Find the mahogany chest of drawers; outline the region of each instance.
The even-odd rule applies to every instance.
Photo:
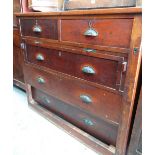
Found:
[[[123,8],[119,9],[90,10],[80,11],[74,11],[47,13],[33,13],[17,14],[22,42],[22,47],[24,55],[24,75],[29,105],[38,111],[52,122],[61,127],[70,134],[73,135],[81,141],[98,152],[99,154],[108,155],[116,154],[117,155],[125,155],[130,124],[134,102],[136,88],[141,58],[141,51],[140,47],[141,41],[141,8]]]

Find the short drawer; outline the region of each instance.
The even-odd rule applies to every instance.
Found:
[[[69,19],[67,20],[65,19],[61,21],[61,41],[73,43],[81,43],[95,45],[105,46],[116,47],[125,48],[129,48],[130,44],[131,33],[132,31],[133,19],[119,19],[113,18],[115,19],[93,19],[91,20],[87,19],[79,20]]]
[[[45,38],[49,39],[58,40],[58,26],[57,22],[58,23],[56,19],[40,19],[34,18],[36,19],[20,19],[21,28],[21,32],[23,36],[30,36],[34,37]]]
[[[108,56],[107,54],[102,57],[99,58],[85,55],[68,52],[60,51],[61,50],[50,49],[29,45],[27,44],[25,54],[26,60],[31,63],[50,68],[50,69],[80,78],[89,81],[103,85],[114,89],[118,89],[123,85],[122,80],[125,76],[121,77],[124,71],[123,66],[122,68],[124,62],[124,58],[122,57],[111,55]]]
[[[84,111],[69,105],[41,91],[34,88],[32,88],[32,95],[34,100],[41,105],[47,109],[55,113],[64,119],[68,121],[88,133],[107,144],[116,146],[117,133],[118,131],[118,126],[112,125],[96,117],[85,112]]]
[[[73,78],[69,77],[65,77],[59,74],[53,73],[54,72],[49,73],[33,67],[29,67],[29,65],[25,65],[24,69],[25,77],[26,82],[32,86],[39,89],[44,91],[51,95],[56,97],[69,104],[70,105],[81,108],[82,109],[109,122],[113,124],[119,124],[119,122],[121,114],[121,108],[122,104],[121,95],[110,92],[103,89],[97,88],[93,86],[87,84],[83,81]]]

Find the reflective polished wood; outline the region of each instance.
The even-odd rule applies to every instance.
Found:
[[[126,151],[129,132],[133,112],[134,102],[140,66],[141,60],[141,8],[122,8],[94,10],[88,10],[45,13],[32,13],[16,14],[19,21],[19,26],[21,30],[21,37],[23,45],[24,63],[24,75],[29,105],[51,121],[60,126],[70,134],[72,134],[99,153],[105,155],[125,155]],[[43,28],[46,24],[46,29]],[[33,31],[35,27],[35,32]]]

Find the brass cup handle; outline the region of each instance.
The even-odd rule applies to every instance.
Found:
[[[40,44],[42,42],[35,40],[34,43],[36,44]]]
[[[33,27],[33,32],[37,33],[41,33],[42,32],[42,28],[38,25],[37,25]]]
[[[36,57],[37,60],[39,61],[43,61],[44,60],[44,56],[42,54],[38,54]]]
[[[50,102],[50,100],[46,97],[45,96],[42,98],[45,103],[49,104]]]
[[[43,78],[39,77],[38,79],[37,77],[37,82],[40,84],[44,84],[45,82],[45,80]]]
[[[96,37],[98,36],[98,32],[92,28],[88,28],[90,29],[87,29],[84,33],[85,36]]]
[[[83,120],[85,125],[89,126],[93,126],[95,124],[89,119],[85,119]]]
[[[25,48],[25,44],[23,43],[20,44],[21,49],[24,49]]]
[[[84,73],[91,74],[95,74],[95,70],[91,67],[90,66],[86,66],[82,68],[82,72]]]
[[[95,53],[96,51],[96,50],[89,48],[84,48],[83,50],[88,53]]]
[[[92,100],[90,96],[84,95],[80,95],[80,99],[86,104],[91,104],[92,102]]]

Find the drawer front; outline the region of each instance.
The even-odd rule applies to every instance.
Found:
[[[49,39],[58,40],[58,26],[57,22],[58,23],[56,19],[20,19],[21,28],[21,32],[23,36],[30,36],[34,37],[45,38]]]
[[[96,19],[92,20],[62,20],[61,23],[61,40],[67,42],[82,43],[94,45],[109,46],[114,47],[129,48],[130,44],[131,32],[132,31],[133,19]]]
[[[53,73],[49,73],[32,67],[28,67],[28,65],[26,65],[24,69],[26,82],[33,86],[46,92],[51,95],[56,96],[54,97],[59,98],[65,102],[76,107],[80,107],[82,109],[99,117],[113,124],[118,124],[121,114],[121,107],[122,105],[121,100],[121,96],[117,94],[100,89],[90,85],[88,85],[83,81],[73,78],[69,77],[71,78],[64,77],[61,75]]]
[[[42,66],[47,67],[53,70],[54,70],[74,76],[79,78],[93,82],[110,87],[115,89],[119,89],[121,87],[122,75],[122,69],[123,57],[116,56],[112,56],[108,59],[109,58],[98,58],[90,56],[83,55],[67,52],[60,51],[53,49],[47,49],[45,48],[28,45],[27,44],[26,53],[26,58],[28,62],[36,64]]]
[[[53,97],[46,94],[41,91],[38,90],[34,88],[32,90],[32,95],[34,100],[38,102],[39,104],[43,106],[47,109],[55,113],[64,119],[70,122],[83,130],[88,133],[106,143],[112,145],[116,146],[116,141],[118,129],[118,126],[115,126],[108,123],[87,113],[82,110],[75,108]]]

